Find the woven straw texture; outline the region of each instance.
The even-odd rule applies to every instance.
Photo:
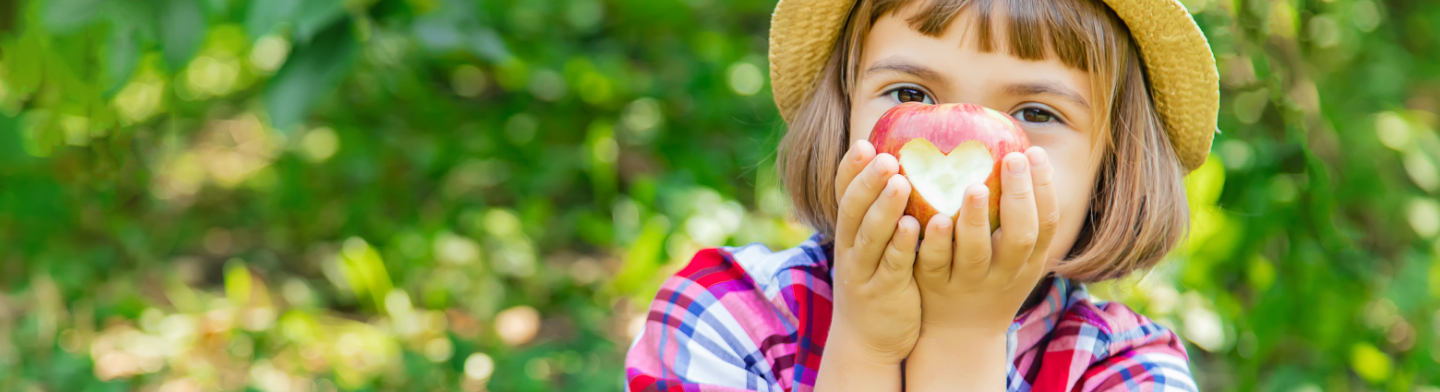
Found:
[[[1179,0],[1104,0],[1127,25],[1139,47],[1147,69],[1154,101],[1181,162],[1189,171],[1197,168],[1206,160],[1215,131],[1219,104],[1218,74],[1214,57],[1206,38]],[[769,50],[770,74],[774,98],[783,118],[789,123],[814,87],[815,82],[835,44],[855,0],[780,0],[772,17]]]

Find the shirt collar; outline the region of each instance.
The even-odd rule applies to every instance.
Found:
[[[1055,329],[1066,310],[1074,301],[1088,299],[1088,294],[1083,286],[1067,279],[1056,277],[1047,277],[1051,282],[1049,291],[1042,300],[1034,306],[1017,316],[1011,325],[1009,339],[1012,344],[1011,355],[1029,350],[1038,344]]]
[[[822,234],[817,232],[808,240],[819,245],[821,249],[823,260],[819,263],[825,270],[827,275],[831,277],[833,282],[834,243],[831,239],[826,237]]]

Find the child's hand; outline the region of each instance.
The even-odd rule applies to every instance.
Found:
[[[920,226],[915,218],[902,215],[912,188],[905,177],[898,175],[899,164],[890,154],[875,155],[874,148],[867,142],[861,141],[854,144],[841,163],[836,178],[836,195],[839,205],[834,252],[834,315],[816,390],[848,389],[853,390],[899,389],[899,363],[910,354],[919,335],[920,321],[920,293],[914,281],[913,271]]]
[[[1000,203],[1000,229],[990,233],[988,191],[984,185],[973,185],[966,189],[964,202],[953,230],[954,250],[948,241],[927,241],[931,238],[950,238],[952,229],[949,217],[938,216],[929,223],[915,275],[922,297],[923,325],[925,329],[964,330],[973,333],[1005,333],[1017,312],[1045,271],[1049,244],[1059,220],[1058,204],[1053,185],[1053,170],[1043,149],[1034,146],[1022,154],[1013,152],[1004,158],[1001,176],[1003,192]]]
[[[922,335],[908,363],[907,372],[916,391],[941,386],[963,390],[1005,390],[1005,336],[1017,312],[1045,272],[1049,245],[1059,219],[1058,203],[1053,186],[1053,169],[1044,150],[1033,146],[1024,154],[1012,153],[1005,157],[1002,170],[1001,223],[997,232],[990,233],[988,191],[984,185],[971,185],[965,192],[965,199],[953,228],[949,217],[938,215],[929,222],[915,272],[922,299]],[[950,240],[953,231],[953,254]]]

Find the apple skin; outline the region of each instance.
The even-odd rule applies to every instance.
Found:
[[[962,103],[931,105],[910,102],[899,105],[889,110],[878,120],[869,137],[869,141],[875,146],[877,153],[888,153],[900,160],[906,143],[919,138],[927,139],[941,153],[948,155],[964,142],[978,141],[988,150],[993,162],[989,176],[983,182],[990,189],[989,211],[992,232],[999,226],[999,203],[1002,192],[1000,175],[1003,157],[1012,152],[1024,152],[1031,145],[1022,126],[1012,116],[978,105]],[[913,187],[904,213],[918,219],[922,227],[927,226],[931,218],[940,212]],[[902,160],[899,173],[914,181]],[[964,185],[957,190],[962,193],[954,196],[963,198]],[[952,220],[957,219],[958,213],[951,213]]]

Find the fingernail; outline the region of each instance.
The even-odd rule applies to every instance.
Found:
[[[1042,167],[1047,163],[1048,159],[1047,154],[1042,150],[1037,150],[1035,154],[1027,154],[1030,159],[1030,164],[1035,167]]]
[[[1027,160],[1021,159],[1012,159],[1007,162],[1007,166],[1012,175],[1019,175],[1023,174],[1026,170]]]
[[[974,208],[981,208],[985,207],[988,199],[987,195],[976,195],[971,198],[970,203]]]
[[[936,218],[942,219],[937,223],[937,229],[942,233],[946,233],[950,228],[951,220],[949,216],[941,215],[936,215]]]

